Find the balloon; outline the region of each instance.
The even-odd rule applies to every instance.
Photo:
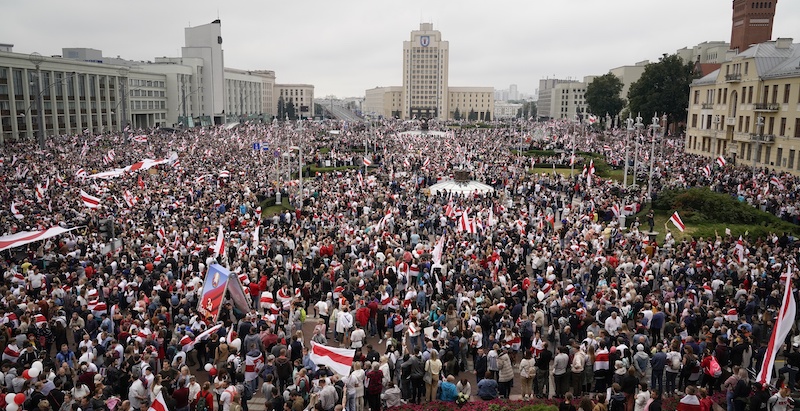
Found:
[[[26,380],[31,378],[28,369],[24,370],[22,375],[25,380],[26,378]]]
[[[208,363],[210,364],[206,364],[204,368],[206,372],[208,372],[213,368],[212,364]]]
[[[15,395],[17,394],[13,393],[7,393],[5,397],[5,402],[8,404],[12,404],[14,403]]]
[[[544,301],[545,297],[545,295],[543,291],[538,291],[537,294],[537,300],[540,302]]]
[[[17,393],[14,398],[14,403],[18,405],[22,405],[25,401],[25,395],[22,393]]]
[[[230,346],[236,348],[237,352],[240,352],[242,343],[241,339],[237,338],[235,339],[229,343]]]
[[[217,371],[216,368],[212,367],[209,371],[209,375],[212,377],[216,376],[217,375]]]
[[[28,372],[31,378],[35,378],[39,376],[41,372],[41,370],[36,368],[31,368],[33,369],[28,370]]]
[[[41,371],[43,370],[43,363],[40,361],[36,361],[32,364],[31,368],[37,369]]]
[[[20,406],[15,403],[12,402],[7,404],[6,409],[8,411],[18,411]]]

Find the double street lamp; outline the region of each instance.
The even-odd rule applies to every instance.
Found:
[[[654,163],[656,134],[659,129],[661,129],[663,138],[664,132],[664,128],[660,124],[660,120],[662,120],[666,123],[667,117],[665,113],[661,119],[655,114],[652,120],[651,128],[652,138],[651,142],[650,165],[648,179],[648,186],[647,197],[648,201],[652,201],[652,183]]]

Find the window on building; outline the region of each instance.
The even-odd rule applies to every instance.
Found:
[[[727,104],[728,89],[726,88],[724,88],[723,95],[723,103],[721,104]]]
[[[769,120],[768,130],[767,134],[774,134],[775,117],[770,117]]]
[[[693,103],[694,104],[699,104],[700,91],[699,90],[695,90],[694,94]]]
[[[788,104],[789,102],[789,98],[791,90],[791,84],[786,84],[784,90],[784,95],[783,102],[784,104]]]
[[[742,132],[743,122],[743,116],[739,116],[738,123],[737,132]]]
[[[771,151],[772,147],[770,146],[766,146],[765,148],[763,162],[765,164],[770,164],[771,156]]]
[[[772,99],[771,103],[775,104],[776,102],[777,104],[778,94],[778,85],[773,85],[772,94]]]
[[[786,128],[786,118],[781,118],[779,133],[780,136],[785,136]]]
[[[765,85],[763,89],[762,103],[766,103],[768,102],[769,90],[769,86],[767,85]]]
[[[749,116],[745,116],[745,123],[744,132],[746,133],[750,133],[750,118]]]
[[[749,70],[749,62],[745,62],[744,67],[744,74],[747,75]]]
[[[752,104],[753,90],[753,86],[749,86],[751,87],[748,87],[748,98],[747,102],[748,104]]]
[[[779,147],[776,151],[776,157],[775,162],[778,167],[782,166],[783,153],[783,149]]]
[[[796,138],[800,138],[800,117],[796,119],[794,133],[794,137]]]
[[[794,168],[795,156],[795,150],[789,150],[789,154],[787,168],[791,169]]]

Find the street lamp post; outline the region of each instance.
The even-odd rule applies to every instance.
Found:
[[[128,122],[127,103],[127,77],[129,73],[129,69],[126,67],[121,67],[118,71],[120,76],[119,83],[121,87],[122,111],[123,118],[121,125],[123,135],[127,141],[127,131]]]
[[[626,135],[627,137],[625,143],[625,157],[623,185],[627,190],[628,185],[627,185],[629,166],[629,142],[631,135],[634,130],[634,121],[629,113],[629,117],[626,121]]]
[[[713,122],[714,124],[714,140],[712,150],[712,157],[715,158],[717,157],[718,134],[718,132],[720,121],[720,115],[715,115]]]
[[[43,114],[42,94],[41,75],[40,66],[44,59],[39,53],[33,53],[29,55],[29,59],[34,65],[36,69],[36,86],[37,120],[38,124],[37,131],[37,138],[40,149],[45,149],[45,143],[44,128],[45,126]]]
[[[753,153],[753,159],[752,172],[753,178],[755,178],[756,170],[756,159],[760,156],[761,148],[761,144],[763,140],[764,117],[760,115],[757,119],[757,135],[752,137],[751,140],[756,142],[756,152]],[[752,142],[751,145],[752,148]]]
[[[654,154],[656,134],[657,130],[662,127],[659,125],[660,120],[656,113],[652,119],[651,130],[651,135],[652,137],[651,144],[650,163],[648,179],[648,188],[647,195],[648,201],[652,201],[652,180],[654,164]]]
[[[642,131],[645,127],[642,121],[643,119],[640,114],[637,114],[636,121],[634,125],[637,131],[634,135],[634,140],[635,144],[634,149],[634,157],[633,178],[632,185],[637,185],[637,175],[639,163],[639,142]]]

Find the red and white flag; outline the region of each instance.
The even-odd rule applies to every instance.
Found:
[[[157,232],[157,234],[158,238],[162,240],[166,238],[166,236],[165,229],[162,227],[160,227]]]
[[[365,156],[364,158],[363,156],[363,164],[366,168],[367,167],[371,165],[372,165],[372,161]]]
[[[214,256],[215,258],[224,253],[225,246],[223,226],[220,224],[217,238],[213,250]]]
[[[711,167],[708,165],[706,165],[700,168],[701,173],[702,171],[706,176],[707,178],[711,176]]]
[[[407,168],[409,168],[411,166],[410,162],[407,158],[403,160],[403,166]]]
[[[354,356],[356,350],[352,349],[339,348],[335,348],[315,343],[311,340],[311,349],[308,357],[317,365],[324,364],[330,369],[341,376],[345,376],[350,375]]]
[[[433,263],[437,264],[441,264],[441,261],[444,248],[445,238],[444,233],[437,242],[432,252],[432,259]]]
[[[783,345],[786,338],[790,332],[794,323],[796,311],[796,304],[792,290],[792,275],[791,266],[787,266],[786,281],[781,307],[773,325],[772,333],[770,338],[760,371],[755,380],[763,385],[771,383],[772,374],[775,358],[777,353]]]
[[[148,409],[148,411],[169,411],[163,396],[163,392],[159,391],[156,397]]]
[[[87,173],[84,168],[81,168],[76,171],[75,176],[78,178],[85,178],[87,175]]]
[[[80,191],[80,196],[84,206],[92,209],[100,207],[100,198],[90,195],[83,190]]]
[[[745,249],[742,236],[740,235],[739,239],[737,241],[735,246],[735,250],[739,264],[740,263],[744,260],[745,253]]]
[[[224,170],[224,169],[219,172],[219,177],[222,178],[228,178],[230,177],[230,173],[228,170]]]
[[[772,176],[770,180],[770,182],[771,184],[776,186],[778,189],[782,190],[786,189],[785,188],[781,180],[776,176]]]
[[[17,220],[21,220],[25,218],[21,212],[20,213],[16,205],[16,202],[12,202],[11,206],[11,210],[12,214]]]
[[[255,380],[258,376],[264,366],[264,357],[262,353],[258,351],[258,356],[254,356],[246,355],[244,373],[245,382],[249,382]]]
[[[685,230],[685,225],[679,215],[677,211],[675,211],[669,220],[671,222],[677,227],[679,231],[684,232]]]
[[[138,200],[129,190],[125,190],[123,194],[123,198],[128,207],[131,208],[138,202]]]
[[[141,143],[145,143],[149,140],[148,139],[147,135],[137,135],[132,138],[133,141]]]
[[[430,164],[430,158],[428,157],[427,156],[423,163],[422,167],[425,168],[427,168]]]
[[[620,215],[620,208],[618,204],[614,204],[612,207],[612,211],[617,219]]]
[[[716,158],[716,163],[721,167],[725,167],[726,163],[727,163],[724,157],[722,156],[720,156]]]

